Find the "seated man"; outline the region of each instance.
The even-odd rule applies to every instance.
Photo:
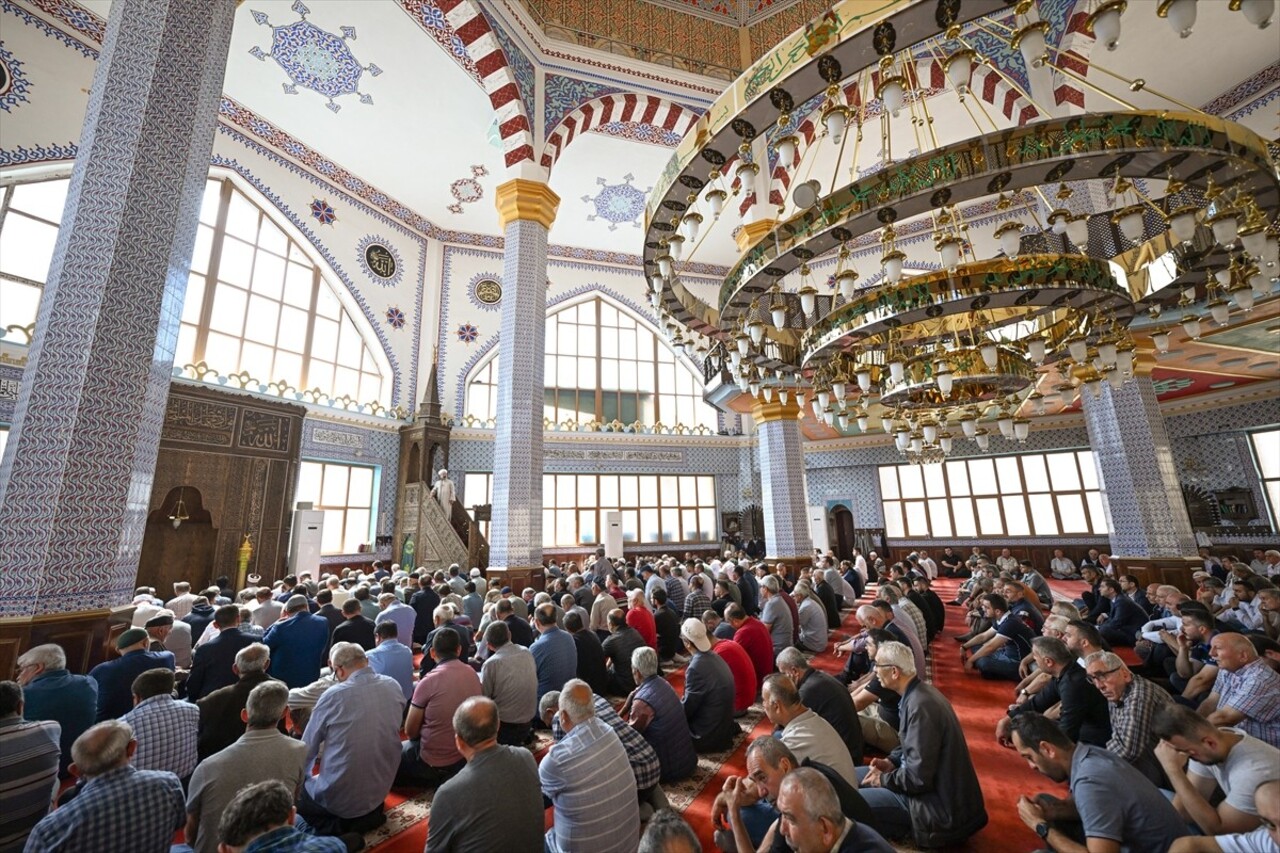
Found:
[[[1280,782],[1265,782],[1253,794],[1259,816],[1265,823],[1253,831],[1212,836],[1187,836],[1176,841],[1170,849],[1170,853],[1253,853],[1257,851],[1280,850]]]
[[[781,817],[778,830],[792,850],[827,850],[833,853],[888,853],[893,849],[879,833],[864,824],[857,824],[844,814],[831,782],[815,768],[800,768],[789,773],[783,780],[778,797],[778,806]]]
[[[1218,671],[1210,696],[1198,707],[1198,712],[1216,726],[1234,726],[1273,746],[1280,747],[1280,675],[1263,660],[1248,636],[1232,633],[1220,633],[1211,640],[1211,654],[1218,663]]]
[[[802,704],[828,722],[841,738],[855,765],[861,763],[863,751],[862,730],[850,691],[831,675],[811,667],[801,652],[793,647],[783,650],[779,655],[777,661],[779,672],[791,678],[798,691]]]
[[[673,687],[661,676],[656,649],[646,646],[635,650],[632,660],[633,674],[638,686],[628,697],[621,710],[621,715],[653,746],[659,757],[661,772],[660,781],[664,783],[679,782],[691,776],[697,767],[697,758],[684,709]]]
[[[763,704],[767,717],[778,729],[776,736],[801,759],[809,758],[832,768],[852,787],[857,787],[856,771],[847,747],[831,724],[803,705],[798,692],[788,676],[777,673],[766,678],[763,694]]]
[[[1019,666],[1022,658],[1031,653],[1031,643],[1035,633],[1015,614],[1010,612],[1007,600],[1001,594],[989,593],[982,597],[981,607],[986,618],[991,621],[992,627],[962,644],[961,651],[965,671],[971,672],[975,669],[985,678],[1018,681],[1019,677]],[[965,650],[977,649],[966,660],[964,656]]]
[[[184,781],[190,776],[198,761],[199,708],[192,703],[176,701],[173,696],[175,683],[173,671],[162,666],[145,672],[136,678],[132,687],[134,708],[120,718],[131,726],[137,747],[132,764],[138,770],[161,770],[171,772]]]
[[[264,635],[263,642],[270,648],[274,675],[292,688],[302,687],[316,680],[319,676],[330,641],[329,622],[323,617],[310,613],[307,598],[301,595],[292,595],[285,604],[284,617],[273,625]]]
[[[868,744],[887,754],[899,746],[898,730],[900,721],[899,710],[900,696],[883,685],[874,670],[850,686],[854,706],[857,711],[864,744]],[[881,644],[894,641],[893,635],[882,629],[869,630],[866,648],[873,658]]]
[[[1155,752],[1176,793],[1173,803],[1182,818],[1193,823],[1206,835],[1248,832],[1260,824],[1253,793],[1262,783],[1280,780],[1280,750],[1238,730],[1218,728],[1184,706],[1169,702],[1156,711],[1152,727],[1161,741]],[[1226,798],[1215,807],[1210,802],[1219,787]]]
[[[891,642],[878,646],[875,667],[884,686],[900,695],[900,746],[885,759],[874,759],[868,767],[859,768],[860,791],[874,813],[877,828],[891,838],[911,834],[920,847],[935,847],[961,843],[982,828],[988,820],[980,784],[969,753],[964,734],[951,703],[935,688],[918,680],[912,651],[901,643]]]
[[[609,692],[614,695],[627,696],[636,687],[632,673],[631,656],[636,649],[646,645],[645,641],[637,630],[626,622],[626,618],[622,610],[616,608],[608,613],[608,624],[611,632],[602,642],[603,651],[608,662],[609,684]]]
[[[213,848],[234,853],[249,850],[259,851],[286,850],[298,853],[342,853],[349,849],[358,849],[337,838],[321,837],[305,834],[293,826],[296,813],[293,802],[293,790],[282,781],[272,780],[251,785],[235,795],[221,816],[216,835],[221,842]],[[353,844],[360,838],[356,836],[351,839]]]
[[[567,683],[559,697],[558,719],[567,736],[550,749],[540,764],[538,770],[544,796],[550,800],[554,808],[554,826],[546,833],[545,848],[548,853],[575,853],[580,850],[595,853],[634,853],[640,831],[639,808],[635,793],[636,779],[624,748],[616,733],[595,716],[594,697],[586,683],[575,679]]]
[[[248,697],[253,689],[264,682],[275,681],[266,673],[270,663],[269,650],[263,643],[253,643],[237,652],[233,670],[238,679],[234,684],[209,693],[197,703],[200,710],[198,741],[198,756],[203,760],[236,742],[246,730],[240,716],[247,704]]]
[[[858,823],[870,825],[873,818],[871,811],[856,789],[832,768],[807,758],[802,761],[777,737],[766,735],[752,741],[746,752],[746,777],[729,776],[713,803],[712,816],[716,846],[725,851],[754,851],[760,849],[767,835],[773,838],[773,850],[786,851],[785,841],[777,832],[777,822],[780,816],[776,803],[782,781],[787,774],[798,767],[812,768],[820,772],[833,787],[844,815]]]
[[[691,618],[682,623],[681,636],[685,651],[691,658],[685,673],[684,694],[682,700],[684,714],[687,720],[694,748],[699,752],[715,752],[729,748],[740,732],[740,728],[734,720],[735,678],[728,662],[720,655],[711,651],[712,647],[703,621]]]
[[[488,652],[481,669],[481,686],[483,695],[493,700],[498,710],[500,722],[497,738],[499,744],[519,746],[529,741],[538,698],[538,678],[536,660],[530,649],[511,641],[509,629],[504,621],[493,621],[486,627],[484,637]],[[426,678],[431,678],[440,667],[436,667]],[[464,675],[458,682],[468,681]]]
[[[413,690],[413,674],[414,670],[413,653],[408,644],[400,641],[401,626],[394,620],[389,619],[375,624],[376,647],[365,652],[370,666],[376,673],[392,678],[401,686],[406,702],[410,700]]]
[[[539,853],[543,850],[544,806],[540,795],[538,774],[533,757],[526,748],[498,744],[499,715],[496,704],[488,698],[472,697],[465,700],[454,713],[453,726],[458,749],[467,763],[464,769],[440,786],[433,799],[426,849],[438,853],[487,853],[498,850],[514,853]],[[492,796],[495,791],[502,791],[502,796]]]
[[[88,673],[97,683],[97,720],[115,719],[127,713],[132,706],[132,685],[135,679],[145,671],[159,667],[175,670],[174,654],[168,651],[158,652],[149,651],[149,635],[145,629],[131,628],[122,633],[116,640],[116,648],[120,656],[97,665]]]
[[[1085,660],[1086,674],[1098,690],[1107,699],[1111,724],[1111,737],[1106,746],[1107,751],[1132,764],[1142,775],[1159,787],[1167,787],[1167,781],[1154,751],[1158,739],[1151,724],[1158,707],[1171,701],[1168,693],[1145,679],[1133,674],[1119,657],[1110,652],[1095,652]]]
[[[269,680],[260,684],[249,693],[245,707],[238,716],[247,727],[243,736],[234,743],[198,765],[190,783],[187,801],[186,842],[199,853],[218,853],[219,823],[237,793],[252,785],[274,780],[285,784],[290,794],[289,808],[292,809],[292,794],[302,783],[304,775],[303,765],[307,749],[305,744],[281,733],[277,728],[287,709],[288,689],[281,681]]]
[[[61,726],[59,776],[65,779],[70,761],[71,744],[95,722],[97,703],[97,681],[87,676],[68,673],[65,650],[55,644],[43,644],[29,649],[19,656],[17,682],[23,687],[24,708],[23,717],[30,721],[55,721]]]
[[[22,686],[12,681],[0,681],[0,781],[0,850],[18,851],[33,827],[48,813],[52,794],[58,786],[60,724],[54,721],[28,721],[23,719],[24,699]]]
[[[238,652],[253,642],[253,638],[239,631],[240,611],[235,605],[224,605],[215,610],[213,624],[219,629],[216,636],[195,648],[191,670],[187,680],[186,695],[190,701],[195,702],[215,690],[233,684],[236,680],[233,665]]]
[[[1017,806],[1020,818],[1055,851],[1066,851],[1162,853],[1177,839],[1187,834],[1186,826],[1160,791],[1123,759],[1102,748],[1086,744],[1075,744],[1050,720],[1035,712],[1019,716],[1014,722],[1012,736],[1014,747],[1031,766],[1056,783],[1068,781],[1072,799],[1062,802],[1043,794],[1033,800],[1023,795]]]
[[[1146,613],[1128,596],[1124,592],[1119,581],[1111,578],[1103,578],[1099,584],[1100,593],[1109,601],[1109,610],[1097,618],[1100,633],[1105,641],[1114,646],[1130,647],[1134,645],[1143,625],[1148,621]]]
[[[452,726],[453,714],[465,699],[483,694],[481,682],[474,669],[457,659],[460,645],[457,633],[443,629],[435,634],[429,654],[436,665],[416,685],[403,728],[406,737],[395,779],[396,786],[419,786],[436,787],[461,770],[465,762],[455,743]],[[529,664],[530,690],[537,684],[531,659]]]
[[[168,853],[175,831],[186,822],[182,785],[176,775],[163,771],[139,770],[130,764],[137,747],[131,727],[121,720],[109,720],[91,727],[73,743],[71,772],[85,781],[77,796],[42,819],[31,832],[25,849],[32,851],[75,850],[116,850],[122,839],[127,839],[130,853]]]
[[[1019,699],[1026,697],[1024,701],[1009,708],[1007,715],[999,720],[996,730],[997,740],[1003,745],[1011,747],[1012,722],[1019,715],[1032,712],[1045,713],[1055,708],[1058,721],[1065,734],[1074,741],[1105,747],[1111,736],[1110,718],[1106,700],[1090,682],[1084,670],[1061,640],[1047,636],[1034,638],[1032,645],[1032,654],[1037,666],[1050,679],[1033,695],[1020,694]]]
[[[331,835],[369,831],[384,823],[383,802],[395,778],[400,759],[399,730],[405,704],[400,686],[393,680],[371,670],[364,649],[353,643],[336,643],[330,650],[329,661],[337,683],[325,690],[316,703],[302,738],[308,749],[303,767],[312,768],[323,750],[324,759],[318,775],[306,777],[298,802],[298,815],[315,835]]]

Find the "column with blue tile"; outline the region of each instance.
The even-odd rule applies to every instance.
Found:
[[[207,174],[236,4],[218,0],[114,0],[92,87],[59,235],[43,295],[0,480],[0,617],[103,609],[130,601],[136,574],[201,197]]]
[[[496,202],[504,235],[504,284],[498,360],[496,424],[493,451],[492,515],[490,530],[489,575],[511,581],[511,586],[539,585],[542,566],[542,499],[544,391],[544,345],[546,316],[547,238],[560,200],[546,184],[518,177],[497,187]]]
[[[1175,558],[1196,555],[1196,542],[1186,509],[1170,443],[1150,375],[1149,358],[1140,358],[1135,368],[1136,376],[1114,391],[1105,381],[1098,396],[1083,390],[1082,405],[1108,520],[1112,553],[1126,557]]]
[[[806,477],[799,423],[800,411],[796,401],[792,400],[785,404],[778,401],[766,403],[757,401],[753,408],[758,442],[760,485],[763,500],[764,536],[768,557],[772,559],[809,561],[813,548],[808,526]]]

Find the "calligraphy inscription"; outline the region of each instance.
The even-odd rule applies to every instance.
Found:
[[[286,417],[245,409],[243,416],[237,445],[241,448],[281,452],[287,452],[289,448],[289,423]]]
[[[223,447],[231,447],[231,434],[210,432],[166,425],[163,431],[163,437],[167,440]]]
[[[544,450],[544,458],[552,459],[596,461],[640,461],[684,463],[684,453],[680,451],[614,450],[581,450],[553,448]]]
[[[19,380],[13,379],[0,379],[0,400],[17,400],[19,395],[20,384]]]
[[[177,396],[170,396],[166,413],[166,424],[170,425],[220,431],[230,431],[235,427],[236,407],[229,405],[214,403]]]
[[[342,447],[355,450],[362,450],[364,445],[363,437],[357,434],[337,430],[317,428],[313,431],[312,441],[317,444]]]
[[[386,279],[391,279],[395,277],[396,269],[396,260],[388,248],[378,243],[370,243],[365,250],[365,261],[370,270],[380,277]]]
[[[486,305],[493,305],[497,304],[501,301],[503,293],[502,285],[494,279],[483,279],[475,285],[474,292],[477,300]]]

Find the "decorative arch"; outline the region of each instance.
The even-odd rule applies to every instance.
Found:
[[[521,97],[517,80],[498,39],[485,15],[473,0],[434,0],[475,65],[484,88],[494,109],[503,145],[505,162],[509,168],[534,159],[534,139],[527,109]],[[407,9],[413,0],[401,0]]]
[[[646,124],[684,136],[698,118],[698,113],[668,100],[655,96],[627,93],[605,95],[586,102],[569,113],[549,135],[542,149],[540,164],[549,171],[573,139],[590,130],[612,122],[630,122]]]
[[[598,296],[634,318],[643,326],[660,338],[664,346],[669,346],[661,329],[654,321],[650,309],[617,292],[605,287],[593,284],[580,287],[566,292],[548,301],[546,316]],[[466,390],[472,380],[496,355],[500,336],[494,335],[479,348],[463,366],[457,382],[454,412],[458,418],[465,414]],[[696,359],[673,349],[677,361],[683,363],[699,377],[703,376],[701,363]]]

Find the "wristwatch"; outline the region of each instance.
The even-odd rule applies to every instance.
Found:
[[[1046,840],[1050,832],[1050,825],[1046,822],[1042,821],[1035,826],[1035,832],[1042,840]]]

